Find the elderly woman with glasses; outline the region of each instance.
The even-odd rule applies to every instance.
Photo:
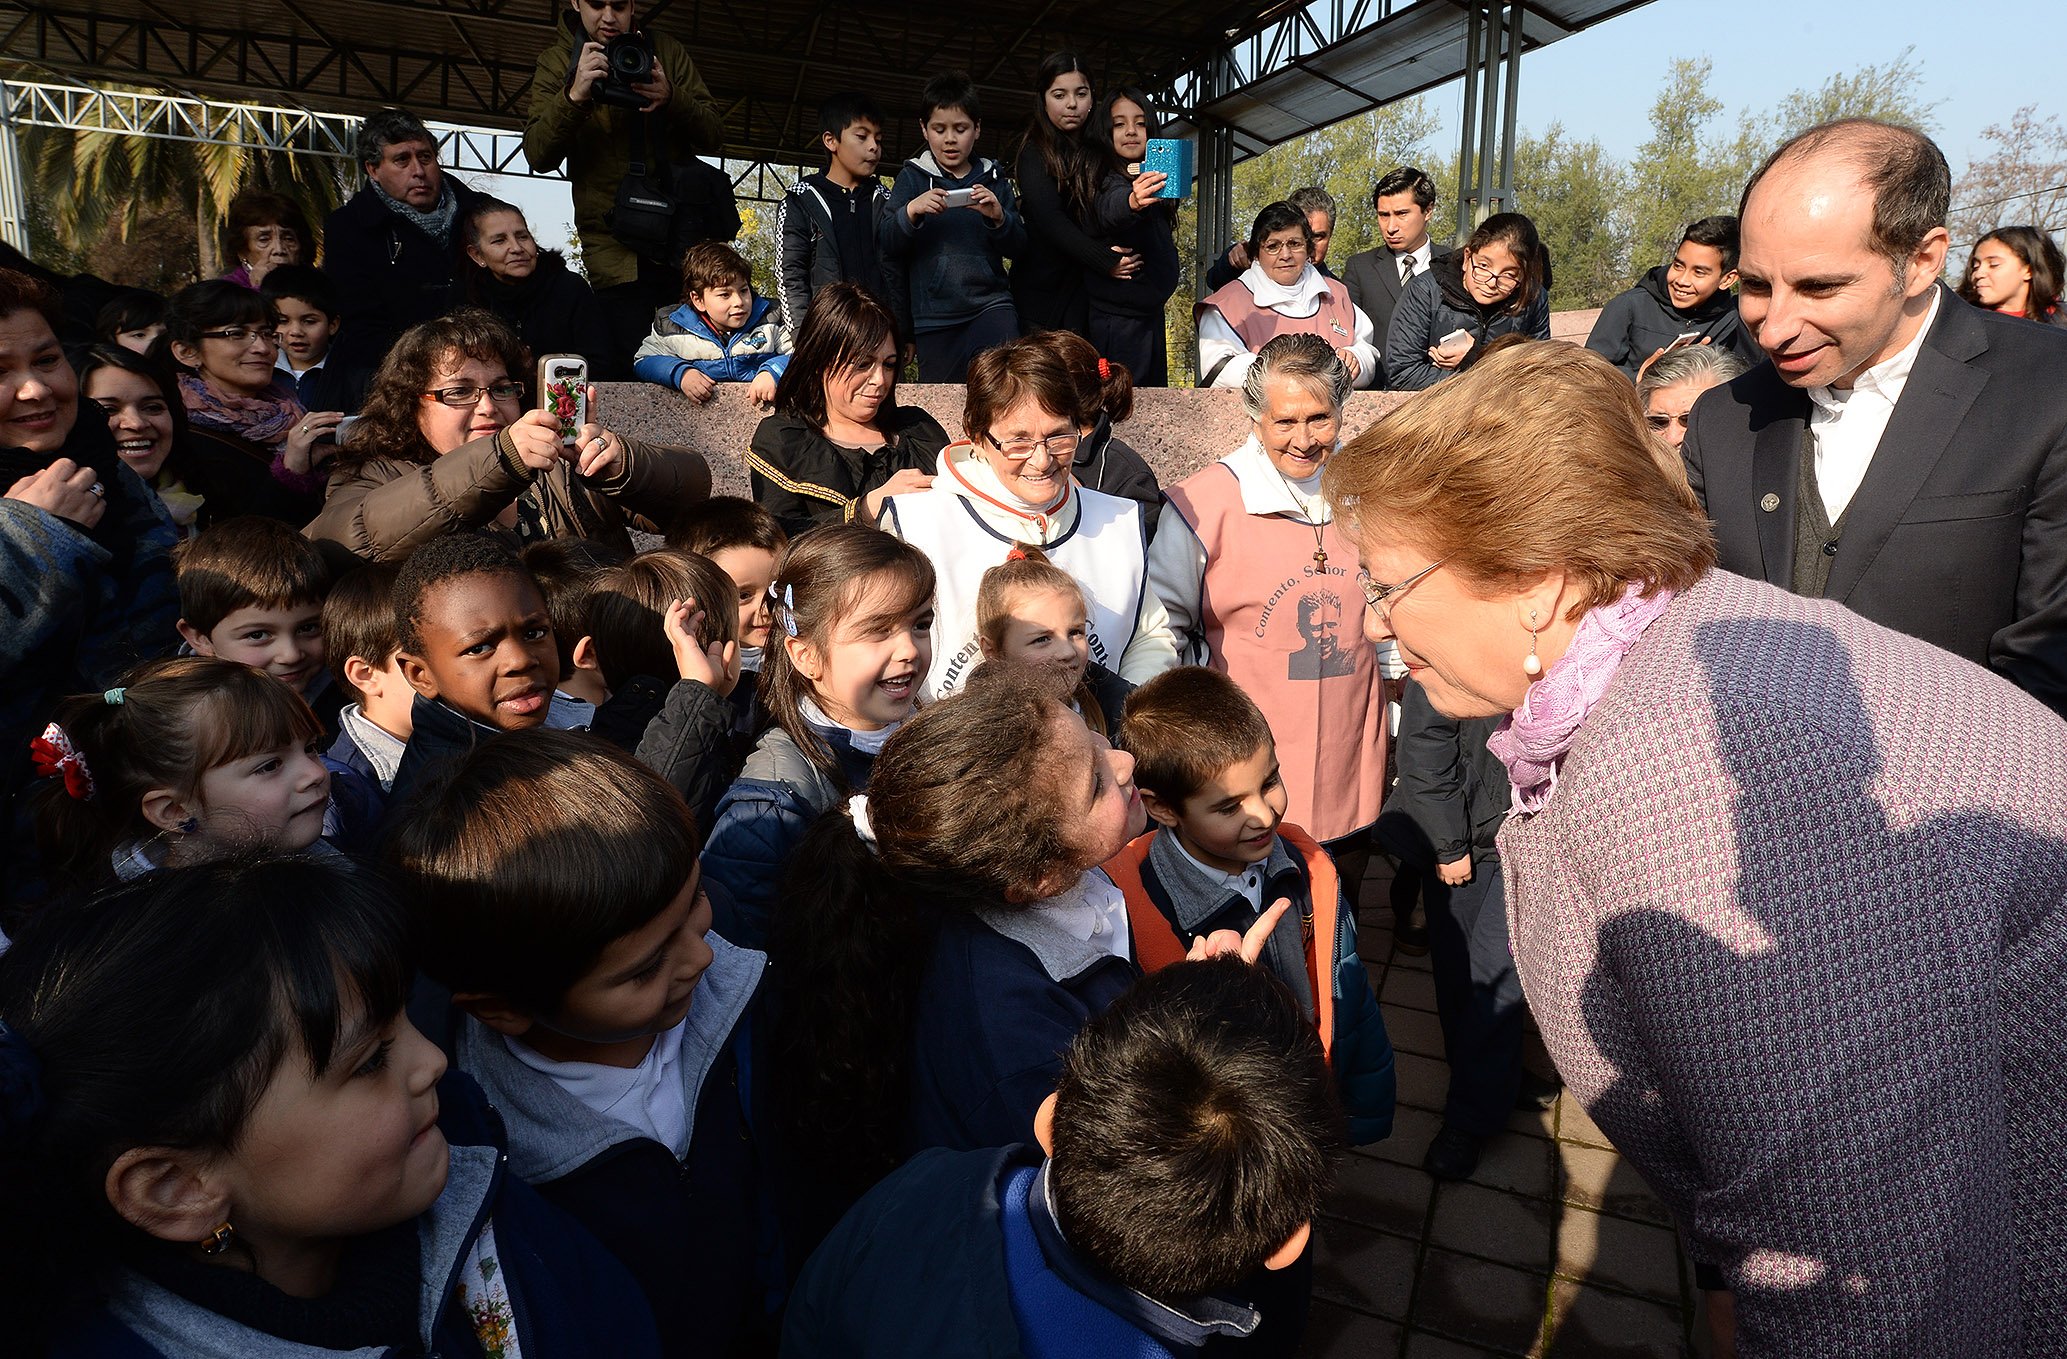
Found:
[[[1354,388],[1375,388],[1382,376],[1370,318],[1350,300],[1346,285],[1314,267],[1314,232],[1306,214],[1284,200],[1266,206],[1254,220],[1246,246],[1252,263],[1238,278],[1201,300],[1193,310],[1199,338],[1199,386],[1241,389],[1249,366],[1266,343],[1280,334],[1309,333],[1324,339],[1346,368]]]
[[[1141,507],[1134,501],[1077,484],[1071,470],[1081,434],[1076,415],[1079,399],[1075,378],[1055,348],[1024,337],[983,352],[970,364],[964,413],[966,437],[942,451],[932,486],[920,492],[890,495],[884,502],[879,526],[922,549],[937,572],[931,666],[924,691],[930,699],[956,690],[981,658],[976,622],[977,597],[985,570],[1008,559],[1018,545],[1038,547],[1084,589],[1090,660],[1136,685],[1177,664],[1175,643],[1164,608],[1150,586]]]
[[[1520,345],[1500,353],[1393,412],[1335,455],[1325,479],[1368,568],[1366,635],[1392,639],[1435,708],[1456,718],[1504,717],[1491,745],[1512,783],[1513,813],[1499,833],[1515,964],[1545,1042],[1574,1096],[1675,1215],[1700,1272],[1733,1295],[1737,1355],[2067,1354],[2067,1057],[2067,725],[2001,677],[1844,609],[1718,570],[1708,524],[1670,452],[1647,431],[1630,383],[1601,357],[1571,345]]]
[[[429,539],[453,532],[490,531],[521,545],[552,539],[581,538],[602,541],[629,553],[632,516],[660,525],[709,494],[710,470],[700,454],[625,438],[590,419],[565,443],[552,412],[526,408],[525,347],[506,323],[482,309],[464,309],[405,331],[376,372],[360,417],[346,436],[321,514],[305,530],[314,539],[338,543],[367,561],[400,560]]]
[[[1489,217],[1472,234],[1461,251],[1437,261],[1408,284],[1396,305],[1385,345],[1386,385],[1390,390],[1423,391],[1477,361],[1492,340],[1511,334],[1539,340],[1549,340],[1549,261],[1532,220],[1520,213],[1500,213]]]
[[[1149,554],[1150,586],[1166,610],[1185,657],[1227,673],[1255,700],[1270,722],[1287,796],[1286,818],[1329,846],[1351,884],[1370,854],[1363,833],[1376,820],[1386,782],[1386,698],[1375,649],[1358,644],[1363,602],[1355,584],[1356,554],[1322,491],[1322,473],[1337,443],[1350,374],[1325,339],[1296,332],[1270,339],[1247,368],[1241,394],[1253,431],[1237,450],[1166,490],[1167,508]]]
[[[222,279],[182,288],[169,302],[164,330],[151,352],[178,365],[177,389],[186,414],[193,492],[203,497],[214,520],[255,513],[301,525],[321,508],[326,461],[335,451],[334,436],[341,412],[308,413],[296,398],[291,380],[278,369],[277,314],[273,304],[249,288]]]

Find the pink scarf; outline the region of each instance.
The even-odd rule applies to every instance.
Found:
[[[178,379],[181,395],[191,422],[239,437],[276,455],[283,453],[288,433],[305,413],[289,386],[277,379],[258,396],[223,395],[208,387],[201,378],[191,373],[181,373]]]
[[[1505,720],[1486,744],[1509,771],[1515,812],[1532,813],[1542,809],[1554,791],[1563,759],[1589,712],[1610,688],[1625,654],[1673,601],[1674,591],[1661,588],[1648,598],[1639,597],[1640,585],[1630,585],[1618,601],[1589,610],[1581,620],[1566,652],[1529,688],[1520,707]]]

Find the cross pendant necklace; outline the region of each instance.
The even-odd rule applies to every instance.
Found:
[[[1313,560],[1317,571],[1324,571],[1328,560],[1324,546],[1317,545],[1316,549],[1313,555]]]
[[[1324,525],[1320,523],[1308,523],[1314,534],[1316,546],[1312,558],[1317,575],[1325,573],[1328,557],[1324,543]],[[1272,468],[1287,492],[1298,513],[1304,514],[1304,505],[1288,478],[1273,462]]]

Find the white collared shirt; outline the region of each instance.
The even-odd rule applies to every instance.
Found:
[[[1835,525],[1862,483],[1942,301],[1942,290],[1934,288],[1930,306],[1915,336],[1902,350],[1885,360],[1858,373],[1850,390],[1821,386],[1808,389],[1817,481],[1829,520]]]
[[[1262,911],[1263,873],[1268,860],[1250,865],[1241,874],[1231,874],[1205,863],[1192,854],[1182,841],[1173,835],[1172,840],[1181,855],[1205,880],[1222,889],[1243,896],[1256,912]]]
[[[1219,371],[1212,384],[1216,388],[1239,388],[1255,356],[1215,306],[1207,306],[1198,314],[1197,329],[1200,348],[1199,370],[1202,374]],[[1320,308],[1322,295],[1344,285],[1322,274],[1309,262],[1290,288],[1275,282],[1263,271],[1260,263],[1252,263],[1239,280],[1248,287],[1256,304],[1290,318],[1312,317]],[[1344,346],[1356,355],[1358,375],[1351,385],[1359,389],[1374,387],[1378,374],[1378,349],[1371,320],[1361,309],[1352,306],[1354,334]]]
[[[1413,277],[1426,272],[1432,265],[1432,238],[1425,237],[1420,247],[1413,251],[1397,253],[1394,257],[1394,268],[1400,271],[1401,282],[1407,282],[1409,277],[1404,271],[1404,262],[1411,257],[1414,261]]]
[[[636,1067],[626,1068],[587,1062],[560,1062],[545,1057],[521,1042],[503,1037],[509,1052],[525,1065],[549,1077],[567,1093],[598,1114],[633,1127],[647,1137],[668,1147],[677,1158],[687,1154],[691,1124],[681,1064],[687,1018],[656,1038],[647,1055]]]
[[[304,369],[295,369],[284,348],[277,352],[275,366],[276,370],[285,373],[291,381],[306,373],[321,371],[327,362],[327,355]]]
[[[1131,959],[1131,942],[1124,894],[1101,870],[1087,869],[1072,888],[1036,903],[1028,909],[1039,913],[1059,930],[1121,959]]]

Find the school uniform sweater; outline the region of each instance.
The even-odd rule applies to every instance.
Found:
[[[1003,260],[1017,256],[1026,244],[1026,228],[1017,210],[1011,185],[992,160],[978,158],[960,176],[945,173],[928,150],[908,161],[898,172],[878,226],[878,240],[893,307],[906,334],[952,329],[993,308],[1013,306]],[[905,208],[914,198],[933,189],[960,190],[980,185],[993,192],[1003,211],[996,224],[972,206],[948,208],[914,222]]]

